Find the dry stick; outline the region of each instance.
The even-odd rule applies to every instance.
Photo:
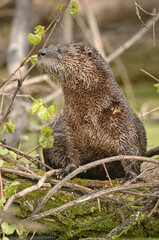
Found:
[[[83,202],[91,200],[97,198],[106,194],[111,194],[115,192],[118,192],[124,190],[135,189],[144,187],[151,187],[151,188],[155,187],[159,187],[159,182],[155,183],[144,183],[128,185],[123,186],[119,186],[107,189],[102,190],[86,195],[83,196],[75,200],[69,202],[61,206],[57,207],[53,209],[51,209],[42,213],[29,217],[23,220],[22,222],[26,220],[28,221],[38,219],[44,217],[45,217],[58,211],[61,211],[65,209],[73,206],[79,203],[83,203]]]
[[[103,163],[104,168],[105,170],[110,183],[111,187],[114,187],[113,183],[110,177],[107,169],[105,164]],[[120,193],[119,191],[119,195],[122,201],[123,205],[125,205],[126,208],[125,202],[124,204],[124,200],[121,194]],[[120,211],[120,214],[123,221],[124,219],[124,215],[122,211]]]
[[[159,13],[157,14],[156,15],[155,20],[153,19],[149,20],[146,24],[146,25],[148,29],[143,28],[136,33],[131,39],[126,42],[111,54],[106,58],[107,62],[109,63],[114,60],[117,56],[121,55],[125,50],[129,48],[138,40],[148,31],[149,28],[153,26],[154,20],[155,22],[156,23],[159,19]]]
[[[68,175],[51,189],[42,200],[35,210],[34,213],[35,214],[46,200],[53,194],[59,190],[64,184],[72,178],[76,176],[76,175],[89,169],[93,167],[95,167],[99,165],[104,163],[108,163],[116,161],[127,160],[134,160],[143,161],[152,162],[158,164],[159,164],[159,161],[155,160],[157,159],[150,159],[145,157],[135,156],[129,156],[119,155],[121,156],[116,156],[103,159],[92,162],[88,164],[82,166],[78,168],[74,171]]]
[[[4,173],[2,172],[6,173],[6,172],[18,175],[29,179],[36,180],[38,180],[42,177],[40,175],[33,173],[28,173],[26,172],[13,169],[10,167],[11,168],[1,167],[1,172]],[[56,181],[55,183],[57,183]]]
[[[150,114],[151,113],[156,111],[159,110],[159,107],[155,107],[157,108],[154,108],[149,111],[148,112],[139,114],[142,118],[143,117]]]
[[[105,170],[105,171],[110,183],[111,187],[113,187],[113,184],[108,172],[108,171],[105,164],[103,162],[103,166]]]
[[[36,185],[29,187],[17,193],[16,193],[9,198],[5,205],[3,209],[3,211],[7,211],[8,209],[15,199],[25,196],[25,195],[30,193],[36,190],[37,190],[42,187],[47,178],[53,176],[51,175],[55,174],[56,170],[51,170],[47,172],[41,177]]]
[[[47,82],[53,89],[53,85],[54,86],[56,85],[51,81],[50,80],[49,76],[47,74],[43,74],[43,75],[38,76],[27,79],[28,80],[23,82],[23,86],[21,87],[25,88],[23,87],[27,87],[34,84],[41,83],[43,81]],[[6,89],[5,87],[6,91],[8,91],[9,92],[13,87],[11,83],[10,85],[6,85]],[[35,67],[36,63],[34,63],[31,67],[31,69]],[[30,67],[28,70],[29,72],[26,73],[29,73],[30,72]],[[25,74],[24,78],[26,76]]]
[[[3,172],[5,173],[6,172],[14,174],[30,179],[34,180],[38,180],[42,177],[40,175],[33,173],[32,174],[25,172],[16,170],[11,168],[1,167],[1,171],[3,174]],[[67,183],[63,186],[70,188],[74,188],[72,189],[76,188],[82,191],[83,192],[88,193],[93,192],[95,191],[91,189],[75,183]],[[112,197],[108,196],[103,196],[101,200],[105,200],[105,198],[108,200],[118,204],[123,204],[122,202]],[[49,182],[51,184],[56,184],[60,182],[59,180],[55,179],[48,179],[47,182]],[[60,170],[58,169],[54,171],[58,172]]]
[[[34,99],[31,95],[24,94],[26,95],[20,94],[16,94],[16,97],[20,97],[25,98],[23,97],[28,98],[29,98],[33,101],[35,101],[35,97]],[[13,97],[13,94],[5,93],[0,93],[0,95],[6,96],[10,96]]]
[[[159,205],[159,198],[157,202],[156,203],[156,204],[152,210],[148,215],[148,218],[153,214]]]
[[[154,13],[147,12],[147,11],[143,9],[140,5],[139,6],[135,0],[134,1],[135,6],[137,6],[139,8],[145,13],[152,16],[156,16],[156,14]]]
[[[33,239],[35,234],[36,234],[36,231],[34,231],[30,239],[31,240]]]
[[[1,169],[0,171],[0,181],[1,193],[1,200],[3,197],[3,185],[1,173]]]
[[[152,194],[148,194],[136,192],[130,191],[124,191],[126,190],[122,191],[122,193],[125,193],[135,195],[146,197],[159,197],[159,195],[154,194],[156,193]]]
[[[2,118],[0,122],[0,126],[2,124],[5,119],[11,111],[12,106],[17,93],[19,90],[22,84],[22,81],[20,80],[18,80],[18,84],[16,89],[12,97],[11,101],[7,110],[5,114]]]
[[[14,164],[20,168],[24,169],[24,170],[33,174],[33,173],[28,167],[25,163],[15,160],[11,157],[7,155],[0,155],[0,159],[1,158],[5,161],[9,163],[13,163]]]
[[[52,168],[46,164],[41,161],[36,158],[38,157],[33,157],[28,154],[29,153],[33,152],[34,151],[38,148],[41,147],[40,145],[35,148],[27,153],[27,154],[17,149],[10,146],[4,144],[0,144],[0,146],[1,146],[8,149],[13,151],[17,154],[19,154],[22,156],[17,159],[18,160],[24,157],[35,164],[35,166],[38,162],[39,163],[44,166],[48,169],[50,169],[51,171]],[[19,164],[19,161],[18,162]]]
[[[16,89],[13,95],[10,103],[5,115],[3,116],[0,122],[0,126],[1,125],[10,112],[14,102],[15,98],[17,94],[17,93],[22,85],[23,82],[29,73],[35,65],[35,62],[29,69],[24,76],[23,79],[18,79],[18,84]]]
[[[152,78],[159,82],[159,79],[155,77],[154,76],[143,69],[140,69],[140,70]]]

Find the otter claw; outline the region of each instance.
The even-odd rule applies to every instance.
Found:
[[[57,179],[61,180],[62,179],[66,176],[72,172],[77,168],[74,164],[69,164],[71,165],[68,165],[65,169],[58,172],[56,176],[57,178]]]
[[[123,184],[127,183],[136,178],[137,176],[137,174],[136,173],[132,171],[128,171],[124,177],[120,182]]]

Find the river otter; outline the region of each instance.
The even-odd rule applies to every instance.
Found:
[[[63,114],[58,120],[53,130],[55,148],[44,149],[44,158],[46,163],[54,168],[66,168],[63,172],[64,175],[81,165],[107,157],[119,155],[133,155],[144,156],[146,151],[146,137],[143,124],[133,112],[120,90],[108,65],[104,59],[96,49],[84,43],[67,43],[39,50],[38,55],[38,61],[41,67],[51,74],[55,78],[60,82],[62,89],[65,103],[64,107]],[[121,177],[125,176],[129,179],[133,178],[140,173],[140,163],[136,161],[122,161],[106,165],[111,178]],[[102,165],[87,171],[84,176],[93,179],[106,179],[106,174]]]

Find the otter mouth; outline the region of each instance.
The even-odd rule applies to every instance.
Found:
[[[38,58],[37,64],[39,69],[44,72],[49,74],[50,77],[54,79],[59,81],[59,73],[52,67],[54,66],[50,66],[47,64],[45,64],[43,60]]]

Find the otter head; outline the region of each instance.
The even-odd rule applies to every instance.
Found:
[[[84,43],[67,43],[62,45],[53,46],[43,49],[39,50],[38,55],[38,61],[41,67],[48,72],[55,78],[59,80],[62,85],[66,84],[74,87],[82,83],[84,84],[86,88],[87,88],[95,82],[97,83],[100,78],[106,75],[106,64],[104,60],[97,50]]]

